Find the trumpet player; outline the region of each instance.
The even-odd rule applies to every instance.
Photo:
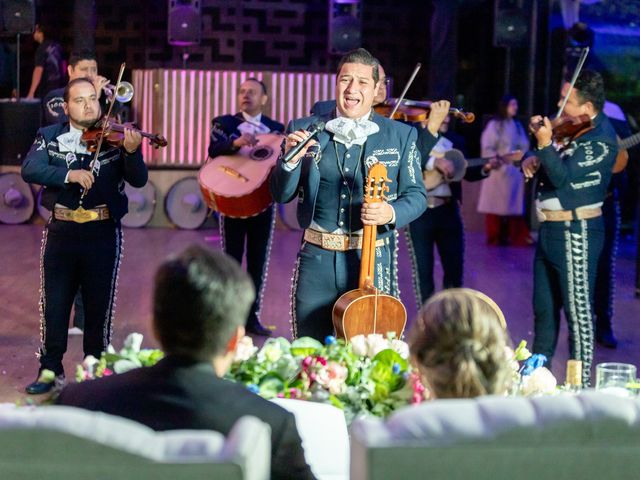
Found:
[[[103,112],[107,111],[107,102],[113,93],[113,86],[109,84],[109,80],[98,74],[98,65],[95,54],[92,51],[84,50],[85,51],[73,52],[69,60],[68,71],[69,81],[83,77],[88,78],[94,85],[101,108]],[[44,125],[48,125],[67,122],[68,118],[64,111],[63,107],[64,99],[63,100],[64,87],[52,90],[45,96],[43,101],[44,115]]]

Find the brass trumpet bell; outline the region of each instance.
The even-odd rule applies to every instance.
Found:
[[[116,85],[109,84],[104,87],[105,94],[111,99],[115,95],[116,100],[121,103],[126,103],[130,101],[133,97],[134,93],[134,89],[133,85],[129,82],[121,81],[116,91]]]

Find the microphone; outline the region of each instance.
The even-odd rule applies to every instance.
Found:
[[[292,147],[290,151],[283,157],[283,162],[288,163],[301,151],[310,140],[317,136],[317,134],[324,130],[325,126],[325,122],[320,122],[311,125],[307,130],[310,134],[306,139]]]

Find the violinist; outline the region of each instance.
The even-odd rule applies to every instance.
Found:
[[[566,99],[564,115],[573,118],[583,116],[587,120],[567,138],[561,139],[565,147],[557,151],[552,140],[556,131],[547,117],[535,116],[531,118],[530,127],[537,141],[535,156],[530,156],[523,161],[522,169],[526,177],[531,177],[538,171],[538,183],[536,208],[541,222],[534,263],[534,338],[533,351],[551,359],[555,351],[558,336],[561,308],[568,322],[570,358],[582,361],[583,385],[589,385],[594,342],[592,305],[594,300],[596,269],[604,241],[604,228],[601,208],[606,195],[618,148],[615,132],[610,122],[603,113],[604,97],[603,79],[599,73],[585,70],[576,77],[574,86],[567,82],[563,85],[559,105]]]
[[[461,181],[444,182],[427,192],[427,210],[409,225],[409,229],[405,232],[413,265],[414,287],[417,304],[421,305],[429,299],[435,291],[434,273],[435,253],[436,247],[440,257],[443,273],[442,285],[444,289],[462,287],[464,274],[463,270],[464,260],[464,228],[460,208],[462,200],[462,190]],[[429,132],[428,128],[420,132],[418,145],[423,161],[423,171],[438,169],[446,176],[452,176],[455,165],[443,155],[452,148],[465,152],[464,138],[451,129],[451,115],[446,114],[440,125],[438,138],[434,146],[434,135]],[[473,166],[466,169],[463,179],[467,181],[478,181],[487,178],[492,169],[498,165],[496,159],[491,159],[484,165]],[[449,109],[448,102],[437,102],[433,107],[437,110],[430,115],[430,119],[439,117],[439,109],[447,113]]]
[[[70,122],[41,128],[22,166],[22,175],[25,181],[45,186],[42,204],[53,213],[44,229],[41,257],[41,347],[39,351],[40,369],[37,379],[25,388],[28,394],[45,393],[64,383],[63,355],[67,347],[67,327],[74,296],[81,287],[85,314],[85,328],[83,342],[84,356],[91,355],[98,358],[110,343],[113,325],[115,298],[123,244],[120,220],[127,212],[128,201],[122,187],[125,181],[138,189],[146,184],[148,175],[140,148],[142,136],[138,131],[125,129],[122,147],[117,147],[104,143],[97,158],[89,152],[81,139],[83,132],[96,123],[101,114],[97,93],[93,83],[88,78],[76,78],[65,87],[63,108]],[[43,374],[44,369],[54,374]]]

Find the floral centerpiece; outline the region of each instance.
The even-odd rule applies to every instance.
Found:
[[[101,358],[97,359],[90,355],[86,357],[82,363],[76,367],[76,381],[78,382],[125,372],[132,369],[144,366],[151,366],[155,364],[164,357],[164,353],[158,349],[141,349],[143,335],[139,333],[130,333],[124,341],[123,347],[120,351],[116,351],[111,344],[108,346],[106,351],[102,353]]]
[[[556,393],[557,381],[549,369],[543,366],[547,360],[546,356],[541,354],[531,354],[527,347],[527,342],[523,339],[514,351],[507,347],[506,355],[512,365],[513,371],[513,379],[510,394],[515,395],[528,396],[547,395]]]
[[[306,336],[291,342],[283,338],[268,339],[260,350],[254,346],[250,337],[244,337],[241,341],[227,378],[245,384],[251,390],[267,399],[277,397],[309,400],[329,403],[343,410],[348,423],[357,415],[385,416],[394,410],[411,402],[415,397],[416,388],[421,394],[420,386],[411,381],[408,344],[391,336],[375,334],[366,336],[360,335],[352,338],[350,343],[327,336],[324,344]]]

